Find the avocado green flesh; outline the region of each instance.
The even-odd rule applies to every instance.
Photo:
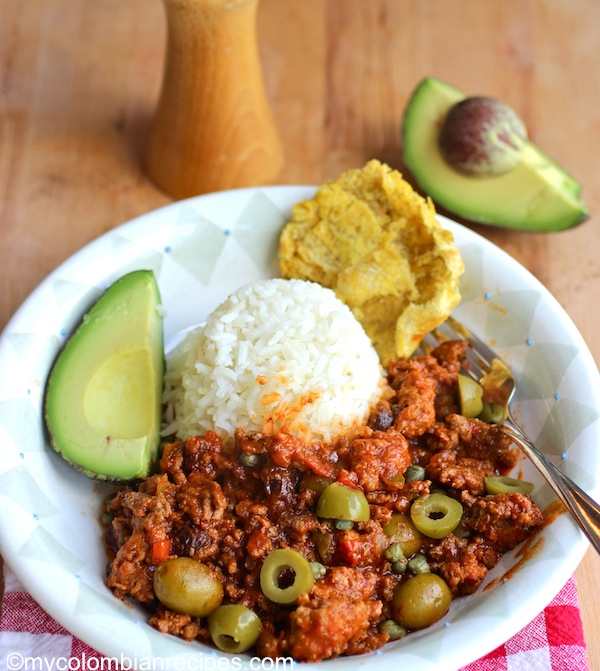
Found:
[[[133,271],[111,285],[92,307],[59,355],[51,371],[46,390],[46,421],[53,448],[75,467],[94,478],[118,481],[148,476],[157,457],[160,442],[161,404],[164,364],[162,319],[159,313],[160,297],[152,271]]]
[[[439,130],[450,108],[456,103],[466,97],[460,90],[440,80],[430,77],[422,81],[411,97],[403,118],[403,153],[405,162],[421,188],[440,206],[453,213],[476,222],[529,231],[557,231],[575,226],[587,218],[588,210],[579,197],[580,184],[530,141],[526,143],[520,162],[513,170],[495,177],[469,177],[450,167],[441,155],[438,145]]]

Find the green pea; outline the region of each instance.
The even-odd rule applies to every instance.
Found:
[[[405,470],[404,476],[405,482],[421,481],[425,479],[425,470],[422,466],[418,465],[411,465]]]
[[[482,409],[478,416],[479,420],[489,424],[493,424],[502,425],[506,419],[506,413],[505,409],[502,405],[495,403],[484,402]]]
[[[239,653],[249,649],[256,643],[262,630],[262,624],[260,619],[253,611],[242,605],[236,604],[228,604],[220,607],[210,615],[208,620],[209,632],[214,643],[220,650],[229,653]]]
[[[107,526],[111,523],[115,516],[113,512],[108,511],[104,511],[101,515],[101,524],[105,526]]]
[[[405,559],[405,556],[400,543],[396,542],[387,547],[384,554],[385,558],[392,563]]]
[[[387,634],[390,640],[394,641],[402,638],[408,634],[407,630],[392,619],[387,619],[382,622],[380,626],[380,631]]]
[[[260,573],[260,586],[265,596],[273,602],[281,604],[289,604],[294,602],[300,595],[310,592],[313,586],[315,578],[313,571],[308,561],[300,553],[288,548],[281,548],[270,553],[263,562]]]
[[[524,494],[530,494],[534,488],[534,484],[530,482],[516,479],[505,476],[490,476],[484,478],[485,487],[488,494],[497,494],[517,492]]]
[[[354,522],[353,522],[349,520],[337,520],[335,524],[335,528],[339,530],[351,530],[354,526]]]
[[[402,626],[408,629],[420,629],[431,625],[436,622],[448,611],[452,597],[450,589],[443,579],[435,573],[423,573],[410,578],[399,584],[394,591],[392,602],[392,612],[394,620]]]
[[[443,494],[433,493],[418,499],[411,506],[410,515],[415,527],[422,533],[431,538],[440,539],[446,536],[454,530],[461,521],[463,510],[461,503],[454,499]]]
[[[460,406],[462,415],[469,418],[477,417],[481,413],[483,406],[482,396],[483,394],[483,389],[479,383],[472,378],[462,374],[458,374],[458,389]]]
[[[191,558],[185,557],[178,557],[161,562],[154,572],[153,585],[155,594],[159,601],[170,610],[196,617],[206,617],[220,606],[223,596],[223,587],[217,574],[209,567]]]
[[[408,565],[408,561],[404,556],[404,558],[394,562],[392,565],[392,571],[397,574],[401,574],[405,573]]]
[[[424,541],[422,534],[416,529],[409,515],[404,513],[394,513],[389,521],[383,527],[384,534],[389,537],[399,544],[404,554],[408,557],[410,557],[421,549]]]
[[[309,564],[313,573],[315,580],[322,578],[326,573],[326,567],[319,562],[309,562]]]
[[[420,574],[429,573],[431,572],[430,567],[425,556],[421,554],[419,554],[409,560],[407,568],[415,575]]]
[[[368,521],[370,518],[370,508],[365,495],[361,490],[345,486],[335,482],[327,486],[320,495],[317,504],[316,513],[318,517],[330,519],[356,521]]]
[[[259,456],[253,453],[249,454],[242,452],[239,457],[239,460],[242,465],[248,467],[256,467],[259,462]]]

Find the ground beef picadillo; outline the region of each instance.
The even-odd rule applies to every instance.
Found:
[[[239,603],[252,609],[261,618],[263,630],[253,652],[271,658],[291,656],[300,661],[317,661],[335,656],[365,653],[385,645],[389,636],[380,624],[391,617],[391,597],[398,583],[409,577],[394,572],[384,553],[390,542],[382,528],[395,512],[408,512],[414,499],[440,489],[461,502],[464,511],[459,534],[451,533],[440,540],[427,539],[422,550],[432,570],[445,580],[455,598],[473,593],[502,555],[529,537],[543,522],[543,514],[527,495],[516,493],[486,495],[484,477],[509,471],[517,463],[518,453],[498,427],[460,416],[457,403],[457,378],[467,343],[453,342],[441,345],[429,355],[389,364],[390,398],[376,405],[366,426],[354,428],[333,444],[307,442],[284,433],[272,435],[236,433],[234,446],[226,446],[214,432],[165,445],[159,472],[133,487],[120,490],[107,505],[112,518],[105,531],[109,558],[107,584],[117,597],[134,599],[148,606],[150,624],[162,632],[210,643],[206,620],[169,611],[155,599],[152,573],[166,555],[191,557],[212,567],[222,579],[226,603]],[[292,607],[271,603],[260,590],[259,574],[263,561],[273,549],[288,547],[327,568],[324,575]],[[370,521],[355,523],[352,529],[337,529],[334,521],[315,516],[319,483],[333,481],[363,490],[370,504]],[[406,482],[402,476],[411,464],[425,469],[425,479]]]

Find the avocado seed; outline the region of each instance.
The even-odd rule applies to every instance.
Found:
[[[473,96],[465,99],[453,106],[446,117],[440,131],[438,142],[443,157],[452,168],[469,176],[478,177],[489,177],[503,174],[514,168],[519,161],[527,135],[525,124],[508,105],[496,99],[484,96]]]

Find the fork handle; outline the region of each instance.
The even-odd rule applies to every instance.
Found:
[[[596,551],[600,554],[600,505],[587,494],[574,482],[552,463],[548,461],[544,454],[517,428],[513,424],[505,423],[502,427],[503,431],[511,437],[527,455],[542,474],[580,527]]]

